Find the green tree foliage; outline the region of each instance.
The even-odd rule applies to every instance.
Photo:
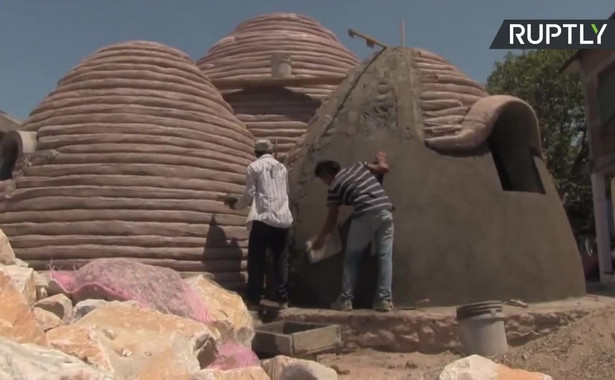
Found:
[[[540,122],[543,152],[549,170],[554,177],[557,188],[561,195],[572,226],[575,231],[593,228],[593,214],[589,162],[589,151],[584,116],[582,88],[578,77],[564,74],[559,71],[574,52],[567,50],[533,50],[521,55],[508,54],[502,62],[496,62],[496,68],[487,79],[487,90],[492,94],[507,94],[526,100],[534,109]]]

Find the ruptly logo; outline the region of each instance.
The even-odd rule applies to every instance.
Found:
[[[615,49],[615,20],[504,20],[490,47],[492,49]]]

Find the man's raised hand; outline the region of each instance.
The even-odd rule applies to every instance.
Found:
[[[381,163],[386,163],[386,153],[381,151],[376,154],[376,156],[375,161],[380,164]]]

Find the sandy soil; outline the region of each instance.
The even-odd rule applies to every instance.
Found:
[[[610,307],[594,311],[589,315],[578,321],[550,335],[528,343],[523,346],[512,349],[497,361],[514,367],[543,372],[550,375],[555,379],[578,380],[576,379],[595,380],[615,379],[615,307]]]
[[[373,350],[362,350],[350,354],[340,355],[326,355],[319,357],[319,362],[333,367],[338,371],[340,380],[348,379],[359,380],[376,379],[399,380],[411,379],[411,380],[434,379],[444,366],[461,357],[450,353],[434,355],[427,355],[419,353],[406,353],[408,354],[378,352]]]
[[[615,379],[615,307],[607,307],[592,311],[589,315],[556,332],[518,347],[513,347],[504,355],[492,360],[517,368],[546,373],[558,380],[596,380]],[[393,380],[410,379],[414,380],[425,379],[436,379],[438,374],[444,366],[461,357],[452,353],[429,355],[414,353],[403,354],[378,352],[371,350],[363,350],[343,355],[322,355],[317,359],[324,364],[336,367],[341,379],[366,380],[371,379],[388,379]]]

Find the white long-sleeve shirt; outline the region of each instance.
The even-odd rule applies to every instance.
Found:
[[[273,227],[284,228],[288,228],[292,225],[293,221],[289,206],[287,169],[270,154],[265,154],[249,165],[247,170],[246,179],[246,188],[243,195],[236,204],[236,209],[242,209],[251,206],[254,201],[256,215],[254,220],[262,222]]]

